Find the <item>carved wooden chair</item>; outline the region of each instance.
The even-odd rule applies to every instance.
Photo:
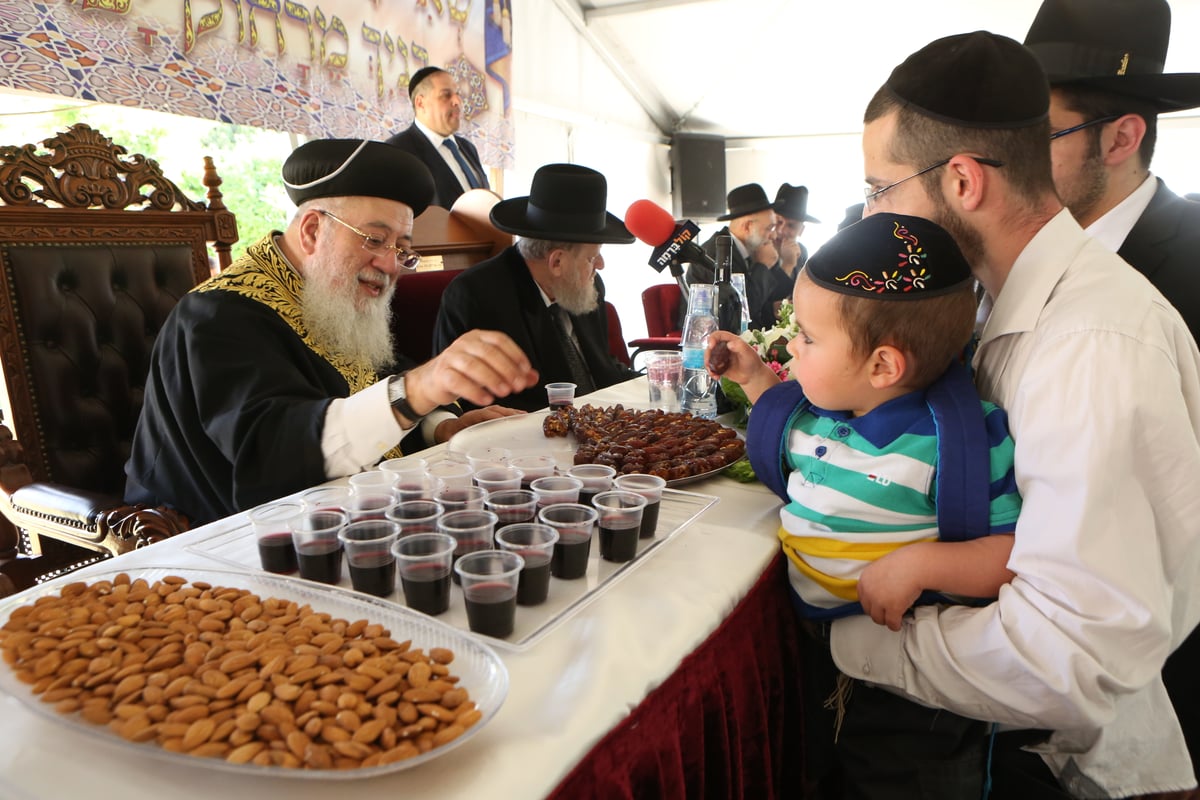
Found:
[[[220,179],[210,157],[203,158],[207,203],[188,199],[151,158],[132,154],[87,125],[77,124],[38,145],[0,147],[0,357],[12,414],[0,427],[0,570],[18,589],[51,575],[157,541],[186,529],[188,521],[169,509],[132,506],[123,503],[124,467],[141,406],[150,353],[162,322],[181,296],[211,274],[208,243],[212,242],[220,268],[229,265],[231,244],[238,239],[236,221],[221,201]]]

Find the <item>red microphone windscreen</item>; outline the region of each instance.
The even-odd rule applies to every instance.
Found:
[[[656,247],[668,241],[673,235],[676,223],[670,213],[651,201],[643,199],[632,202],[627,211],[624,219],[625,227],[643,243]]]

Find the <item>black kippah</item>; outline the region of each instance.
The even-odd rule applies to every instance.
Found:
[[[984,31],[977,31],[938,39],[914,53],[893,70],[884,86],[897,100],[921,114],[946,123],[969,127],[1005,129],[1031,126],[1048,119],[1049,87],[1043,70],[1031,52],[1015,40]]]
[[[951,235],[941,227],[924,218],[879,212],[841,230],[808,259],[803,272],[816,284],[832,291],[871,299],[890,300],[917,300],[950,293],[970,284],[972,277],[969,265]]]
[[[426,78],[435,73],[446,71],[436,66],[427,66],[420,69],[411,76],[408,86],[408,93],[411,99],[417,88]]]
[[[420,159],[393,145],[377,141],[350,139],[322,139],[306,142],[291,153],[282,166],[282,175],[286,191],[296,205],[316,198],[352,196],[379,197],[403,203],[412,209],[414,217],[420,215],[433,200],[434,186],[432,175]]]

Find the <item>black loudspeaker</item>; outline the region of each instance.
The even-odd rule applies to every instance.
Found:
[[[711,219],[725,213],[726,193],[725,139],[721,136],[690,133],[678,133],[671,139],[670,162],[672,177],[672,213],[676,218]]]

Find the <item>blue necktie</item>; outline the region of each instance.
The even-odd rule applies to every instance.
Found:
[[[482,185],[477,177],[475,172],[465,159],[453,138],[448,138],[443,141],[443,146],[447,147],[453,155],[468,181],[470,188],[475,189],[482,188]]]

